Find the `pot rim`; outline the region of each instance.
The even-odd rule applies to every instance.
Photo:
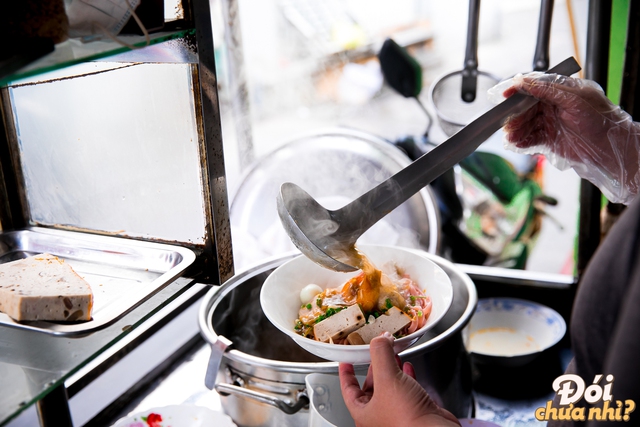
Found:
[[[269,258],[258,264],[249,267],[231,278],[221,286],[210,289],[204,297],[198,312],[198,324],[203,338],[211,345],[217,341],[219,336],[214,331],[211,315],[220,301],[235,288],[237,283],[242,283],[247,279],[264,272],[278,267],[285,262],[298,256],[302,256],[301,252],[294,252]],[[469,276],[458,268],[451,262],[440,257],[421,250],[410,249],[457,273],[466,286],[468,297],[467,306],[457,321],[447,329],[436,336],[421,344],[415,345],[400,353],[400,357],[408,357],[424,350],[424,346],[434,349],[443,343],[445,339],[460,331],[467,325],[475,311],[478,301],[477,291],[475,285]],[[223,355],[234,361],[247,364],[255,368],[266,368],[281,372],[305,374],[311,372],[335,372],[338,366],[338,362],[293,362],[273,360],[251,355],[235,349],[231,346]]]
[[[247,279],[277,267],[283,263],[300,255],[298,251],[287,254],[275,256],[260,263],[247,268],[227,281],[221,286],[210,289],[204,297],[199,309],[198,322],[201,333],[209,344],[216,343],[219,335],[214,332],[211,315],[220,301],[235,288],[237,283],[242,283]],[[310,370],[321,372],[330,372],[336,370],[338,362],[290,362],[267,359],[245,353],[233,348],[233,344],[223,355],[238,362],[245,363],[257,368],[266,368],[294,373],[306,373]]]
[[[468,294],[468,300],[466,308],[457,321],[447,329],[439,334],[435,337],[422,344],[414,345],[401,353],[400,356],[409,356],[421,350],[427,343],[432,349],[442,344],[443,341],[454,334],[459,332],[468,324],[476,309],[478,302],[478,297],[477,290],[474,283],[468,275],[462,271],[451,262],[441,257],[418,250],[417,252],[442,266],[459,273],[459,278],[465,283]]]

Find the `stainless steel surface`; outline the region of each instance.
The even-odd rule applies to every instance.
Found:
[[[17,322],[0,312],[0,326],[38,332],[53,335],[71,337],[86,335],[106,327],[118,320],[179,277],[195,259],[195,254],[190,250],[182,247],[67,231],[38,228],[34,227],[29,229],[4,233],[0,234],[0,262],[6,262],[41,253],[49,253],[63,259],[82,277],[88,282],[94,295],[93,317],[91,321],[72,323],[58,323],[41,321],[29,322]]]
[[[410,164],[410,159],[398,148],[386,141],[367,133],[344,129],[328,129],[317,133],[296,137],[260,159],[245,175],[232,200],[230,213],[234,244],[243,249],[234,253],[237,268],[242,269],[259,263],[271,257],[289,253],[297,250],[280,223],[276,207],[276,197],[283,182],[290,181],[304,187],[312,196],[329,207],[339,207],[349,202]],[[404,203],[394,210],[362,236],[360,243],[394,245],[425,250],[437,254],[439,241],[439,219],[436,203],[429,187],[425,187]]]
[[[273,406],[286,414],[294,414],[305,408],[308,408],[309,400],[307,394],[303,391],[297,391],[295,400],[287,399],[286,400],[261,392],[244,387],[243,381],[238,376],[236,381],[241,382],[241,385],[227,384],[223,383],[215,385],[215,389],[220,395],[225,396],[231,395],[256,401]],[[287,388],[284,394],[288,395],[289,392]],[[275,387],[269,387],[272,389]]]
[[[462,271],[469,275],[472,279],[488,281],[495,283],[503,283],[512,285],[529,286],[544,288],[568,289],[577,283],[577,278],[571,275],[520,270],[505,268],[482,266],[462,264],[456,264]]]
[[[219,289],[210,291],[203,299],[198,318],[201,332],[206,341],[213,345],[223,336],[233,342],[224,353],[216,381],[216,389],[230,394],[220,396],[222,407],[239,426],[307,426],[309,410],[303,409],[294,414],[287,414],[275,407],[282,405],[295,406],[305,388],[305,376],[313,372],[337,375],[339,364],[320,359],[304,350],[269,323],[260,309],[258,296],[263,282],[274,269],[298,254],[292,254],[272,259],[240,273]],[[451,263],[437,256],[421,251],[417,251],[440,265],[451,278],[454,289],[453,304],[445,317],[414,346],[400,354],[401,358],[412,362],[418,374],[418,379],[437,401],[458,416],[469,416],[472,407],[470,363],[462,342],[461,330],[468,323],[477,303],[477,292],[471,279]],[[358,374],[366,375],[367,365],[356,366]],[[263,395],[271,395],[270,400],[278,403],[262,404]],[[236,387],[244,387],[252,391],[241,396]],[[255,393],[261,397],[254,399]]]
[[[359,264],[352,249],[358,238],[373,225],[390,212],[436,178],[476,150],[483,142],[500,128],[508,117],[526,110],[538,102],[535,98],[520,94],[515,94],[482,115],[453,136],[393,176],[339,210],[327,210],[301,188],[293,183],[284,183],[278,196],[278,211],[284,227],[294,243],[300,251],[312,260],[330,269],[338,271],[354,271]],[[569,75],[581,70],[573,58],[568,58],[548,72]]]

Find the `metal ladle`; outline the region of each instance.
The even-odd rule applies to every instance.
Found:
[[[446,171],[477,149],[485,140],[502,127],[505,120],[512,115],[522,113],[539,102],[534,98],[523,94],[515,94],[482,115],[444,142],[362,196],[338,210],[327,210],[300,187],[290,182],[283,183],[277,198],[277,207],[280,218],[285,230],[298,249],[311,260],[331,270],[347,272],[357,270],[361,267],[355,248],[355,243],[360,236],[378,221]],[[547,72],[569,76],[581,70],[581,68],[572,56]]]

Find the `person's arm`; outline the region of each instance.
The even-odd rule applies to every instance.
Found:
[[[581,176],[600,188],[609,200],[621,203],[629,203],[640,190],[639,156],[640,144],[640,125],[632,120],[631,116],[610,101],[599,86],[593,81],[544,73],[532,73],[512,79],[514,84],[503,93],[507,98],[518,91],[537,98],[540,102],[527,111],[508,120],[504,128],[508,149],[529,154],[544,153],[554,165],[561,169],[571,167]]]
[[[460,423],[450,412],[438,406],[416,380],[413,366],[407,362],[400,368],[393,350],[393,338],[389,333],[373,339],[370,344],[370,349],[372,361],[365,382],[361,388],[355,375],[353,365],[342,363],[338,366],[343,397],[347,407],[358,427],[377,427],[400,426],[423,427],[459,427]]]

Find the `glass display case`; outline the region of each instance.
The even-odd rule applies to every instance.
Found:
[[[109,350],[122,347],[141,325],[157,325],[168,321],[209,288],[201,284],[219,285],[234,274],[210,7],[208,1],[195,0],[178,4],[182,15],[159,32],[147,35],[120,35],[117,40],[102,39],[87,42],[74,37],[56,44],[51,52],[17,68],[3,63],[0,85],[2,119],[0,133],[0,222],[2,229],[2,263],[46,251],[65,260],[91,285],[94,295],[93,320],[75,325],[46,322],[17,322],[0,312],[0,374],[3,378],[0,402],[0,425],[4,425],[29,406],[37,404],[41,425],[72,425],[64,382],[85,365]]]

